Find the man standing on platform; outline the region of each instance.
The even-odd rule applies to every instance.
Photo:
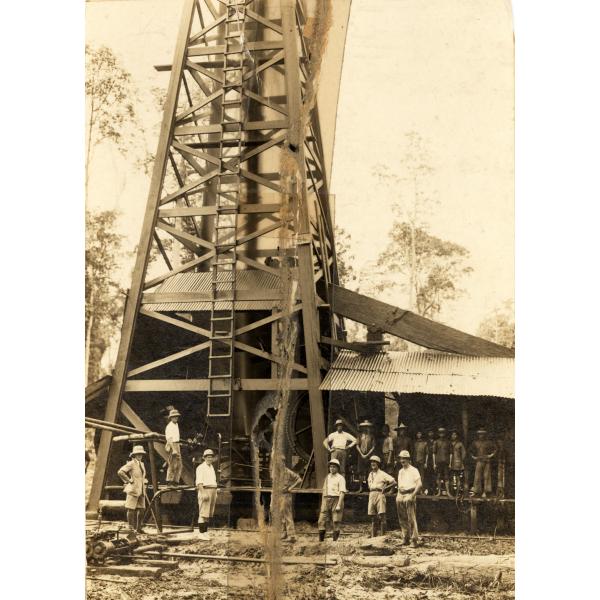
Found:
[[[349,450],[357,444],[357,439],[349,433],[345,432],[343,429],[343,422],[341,419],[337,419],[335,423],[336,431],[332,433],[323,441],[323,445],[330,454],[330,458],[334,458],[338,460],[340,464],[340,473],[345,476],[346,459]]]
[[[292,470],[288,468],[285,462],[285,456],[280,457],[280,477],[279,510],[279,515],[282,525],[282,534],[281,539],[286,539],[293,544],[296,540],[293,513],[293,497],[291,491],[301,483],[301,479],[299,475]],[[272,492],[271,499],[271,515],[273,515],[273,502],[274,496]]]
[[[407,545],[412,542],[412,546],[416,547],[418,543],[418,529],[416,515],[416,497],[422,487],[422,481],[418,470],[410,464],[410,455],[408,451],[402,451],[399,456],[401,466],[398,475],[398,492],[396,500],[396,504],[399,522],[403,538],[403,544]]]
[[[423,483],[425,480],[425,472],[427,460],[427,452],[428,442],[424,439],[421,431],[416,432],[416,439],[414,443],[414,453],[415,465],[419,472]]]
[[[178,423],[180,415],[179,411],[175,409],[171,409],[169,413],[169,421],[165,430],[165,439],[166,437],[165,450],[167,453],[167,468],[166,481],[167,485],[173,486],[178,485],[181,478],[182,468],[182,464],[179,427]]]
[[[459,438],[456,430],[453,430],[451,434],[451,446],[450,469],[453,486],[457,495],[461,495],[463,486],[464,476],[464,463],[466,456],[466,450],[462,442]]]
[[[382,469],[388,473],[394,470],[394,439],[391,434],[389,425],[384,424],[382,428],[382,433],[383,437],[382,442]]]
[[[217,480],[215,470],[213,466],[214,454],[211,449],[206,449],[203,454],[204,461],[196,468],[196,483],[199,511],[198,523],[199,527],[199,539],[206,541],[210,540],[207,530],[210,519],[214,516],[217,494]]]
[[[319,541],[322,542],[325,538],[327,521],[331,521],[333,530],[333,541],[337,541],[339,538],[343,513],[344,497],[347,491],[345,479],[339,472],[339,461],[336,459],[330,459],[329,464],[329,473],[325,479],[322,492],[322,498],[320,512],[318,521]]]
[[[434,442],[433,449],[433,465],[436,476],[437,491],[435,495],[440,496],[442,493],[442,481],[444,482],[445,494],[450,495],[449,484],[449,468],[451,448],[450,442],[446,436],[446,430],[443,426],[438,429],[439,438]]]
[[[125,485],[124,490],[126,494],[125,506],[127,515],[127,519],[130,529],[139,533],[143,533],[142,527],[143,511],[145,507],[146,487],[147,482],[146,477],[146,471],[143,461],[143,457],[146,453],[142,445],[135,445],[130,455],[131,460],[118,470],[118,475]]]
[[[487,439],[487,433],[485,429],[481,429],[477,431],[477,438],[473,443],[471,449],[471,456],[475,463],[475,470],[472,490],[470,495],[480,495],[485,498],[492,493],[491,461],[496,453],[496,446],[491,440]]]
[[[359,428],[360,432],[357,444],[358,456],[357,471],[360,481],[359,493],[362,492],[366,482],[366,478],[370,470],[370,457],[373,453],[375,449],[375,439],[373,433],[373,427],[371,422],[366,420],[359,424]]]
[[[433,430],[429,430],[427,433],[427,453],[425,463],[425,475],[423,480],[423,484],[425,489],[425,494],[435,494],[435,487],[434,454],[435,434]]]
[[[381,460],[378,456],[372,455],[370,461],[371,471],[369,474],[367,481],[369,489],[368,514],[371,518],[372,522],[372,528],[371,537],[376,537],[379,535],[384,535],[386,531],[386,499],[385,492],[395,484],[395,479],[380,468]]]

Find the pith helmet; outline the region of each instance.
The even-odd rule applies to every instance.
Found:
[[[398,454],[399,458],[405,458],[410,459],[410,454],[407,450],[403,450]]]
[[[179,416],[181,416],[180,412],[176,409],[172,409],[171,411],[170,409],[168,416],[169,418]]]
[[[334,459],[330,459],[328,464],[331,465],[336,465],[339,469],[340,467],[340,463],[338,459],[332,458]]]
[[[139,445],[135,445],[130,453],[130,457],[134,455],[141,454],[145,455],[147,453],[146,452],[143,446]]]
[[[381,464],[381,460],[378,456],[374,455],[370,457],[369,461],[372,462],[376,462],[380,464]]]
[[[439,433],[444,433],[446,432],[446,428],[442,427],[439,427],[438,430]]]
[[[407,429],[407,426],[405,424],[401,423],[395,428],[395,430],[406,429]]]
[[[361,428],[366,427],[371,427],[373,426],[371,422],[367,420],[364,421],[359,424],[360,429]]]
[[[342,419],[337,419],[335,422],[335,424],[336,426],[340,424],[343,425],[343,423]]]
[[[210,449],[209,448],[205,450],[203,454],[203,457],[212,456],[214,457],[214,452]]]

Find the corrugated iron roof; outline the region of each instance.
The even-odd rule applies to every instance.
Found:
[[[380,352],[372,355],[360,354],[347,350],[342,350],[335,360],[321,385],[321,390],[341,390],[385,392],[441,394],[514,398],[514,358],[476,357],[445,353],[425,352]]]
[[[277,307],[280,296],[281,280],[273,274],[259,270],[242,270],[236,272],[236,289],[241,290],[261,289],[273,293],[267,294],[271,298],[258,300],[240,300],[235,302],[235,308],[240,311],[249,310],[270,310]],[[153,293],[159,294],[163,293],[188,292],[211,293],[212,274],[208,272],[177,273],[160,284]],[[209,311],[211,307],[211,301],[194,301],[192,302],[171,302],[144,304],[145,309],[153,312],[192,311]],[[227,309],[226,304],[216,306],[219,308]]]

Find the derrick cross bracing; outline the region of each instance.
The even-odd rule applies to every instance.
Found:
[[[301,315],[299,341],[291,360],[291,389],[308,391],[317,485],[321,485],[326,471],[324,406],[319,386],[327,361],[320,338],[336,339],[342,330],[332,311],[319,311],[319,305],[328,306],[329,286],[337,283],[332,221],[327,188],[325,161],[312,80],[320,57],[311,56],[316,27],[307,27],[307,12],[301,0],[185,0],[172,64],[156,67],[160,71],[171,71],[138,250],[124,314],[120,343],[104,416],[109,423],[122,418],[144,425],[129,403],[122,402],[124,393],[141,396],[145,393],[194,391],[206,401],[206,419],[230,442],[237,412],[244,412],[245,395],[280,388],[285,353],[278,346],[283,321],[291,315]],[[88,509],[96,511],[104,489],[111,448],[112,432],[105,430],[101,435]],[[185,347],[163,348],[161,335],[151,336],[136,359],[136,334],[154,324],[163,333],[167,327],[194,340]],[[172,375],[168,370],[193,359],[208,365],[203,378]],[[263,327],[271,327],[270,345],[252,343],[252,336]],[[260,320],[255,317],[258,305],[262,311]],[[158,371],[161,379],[148,379]],[[266,378],[263,364],[270,365]],[[291,303],[284,300],[291,293]]]

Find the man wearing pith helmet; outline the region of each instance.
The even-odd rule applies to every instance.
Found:
[[[323,485],[321,507],[318,521],[319,537],[319,541],[324,541],[326,532],[327,521],[331,521],[333,530],[333,541],[337,541],[339,537],[341,528],[341,524],[343,513],[344,497],[347,491],[345,479],[339,472],[340,464],[337,459],[330,459],[329,464],[329,473],[326,477]]]
[[[211,449],[206,449],[203,454],[204,461],[196,468],[196,485],[198,497],[199,513],[198,521],[199,531],[199,539],[206,541],[211,540],[207,532],[208,525],[214,514],[217,495],[217,480],[215,470],[213,466],[214,454]]]
[[[413,547],[416,547],[418,542],[418,531],[416,515],[416,497],[422,487],[421,477],[418,470],[411,465],[410,454],[406,450],[399,453],[400,468],[398,474],[398,491],[396,502],[398,517],[403,538],[404,546],[412,542]]]
[[[147,484],[145,467],[143,462],[143,458],[146,453],[142,445],[135,445],[130,454],[130,460],[118,470],[118,475],[125,485],[124,490],[126,494],[126,498],[125,505],[129,527],[139,533],[143,533],[142,527],[143,513],[145,506],[146,484]]]
[[[372,524],[371,538],[380,535],[384,535],[386,530],[386,499],[385,492],[395,484],[395,479],[380,468],[381,464],[381,459],[374,454],[370,459],[371,471],[368,476],[367,481],[369,489],[368,514],[371,518]]]
[[[330,454],[330,458],[339,460],[340,466],[340,473],[345,476],[346,459],[349,450],[357,444],[357,439],[349,433],[343,430],[344,423],[341,419],[337,419],[335,422],[336,431],[332,433],[323,441],[323,445]]]
[[[177,485],[180,480],[182,472],[182,463],[180,443],[180,435],[178,422],[181,415],[178,410],[173,408],[169,413],[169,422],[166,427],[165,432],[166,441],[165,445],[165,449],[167,453],[167,476],[166,474],[167,485]]]

